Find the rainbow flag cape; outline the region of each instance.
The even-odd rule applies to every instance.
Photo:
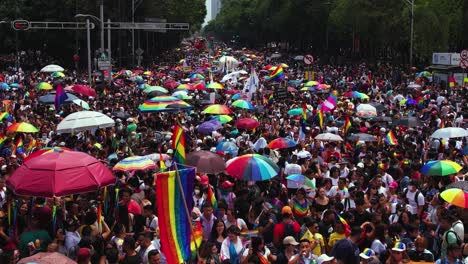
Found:
[[[322,109],[319,109],[317,112],[318,122],[319,120],[319,125],[322,129],[324,126],[324,114]]]
[[[393,132],[393,131],[390,130],[387,134],[384,140],[385,140],[386,143],[390,145],[397,145],[398,143],[398,142]]]
[[[164,254],[168,263],[181,263],[190,260],[191,256],[191,238],[192,234],[191,225],[191,215],[186,214],[184,199],[185,199],[189,212],[193,209],[193,202],[192,195],[194,188],[195,168],[188,168],[175,171],[169,171],[156,174],[156,182],[157,208],[159,220],[160,236],[161,241],[164,241],[161,246],[161,250]],[[179,188],[177,176],[182,184],[182,188]]]
[[[336,218],[339,221],[344,225],[345,229],[345,236],[348,237],[349,237],[351,230],[351,229],[349,225],[345,219],[341,217],[338,213],[335,212]]]
[[[351,122],[349,116],[347,115],[344,123],[343,130],[344,134],[346,134],[349,130],[351,126]]]
[[[211,186],[208,185],[207,196],[207,201],[210,202],[215,212],[215,215],[217,215],[218,208],[218,204],[214,193],[211,187]]]
[[[68,97],[63,88],[61,84],[60,83],[57,85],[56,92],[54,102],[54,104],[56,112],[59,112],[59,109],[60,105],[64,103],[68,98]]]
[[[21,137],[19,137],[16,142],[15,145],[15,149],[17,154],[21,154],[25,152],[24,151],[23,141]]]
[[[173,161],[177,163],[184,164],[185,164],[186,154],[185,150],[186,148],[185,135],[184,131],[182,127],[178,125],[175,125],[173,133],[172,142],[172,147],[174,151]]]
[[[269,79],[269,80],[274,81],[282,81],[285,77],[283,69],[281,65],[280,65],[270,74]]]
[[[203,233],[202,226],[200,221],[198,221],[194,223],[194,227],[191,238],[191,246],[190,244],[191,252],[191,259],[194,260],[196,259],[197,253],[197,249],[200,248],[201,244],[203,240]]]

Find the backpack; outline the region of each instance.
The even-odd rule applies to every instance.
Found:
[[[424,206],[424,204],[420,205],[418,203],[418,198],[419,194],[421,194],[420,190],[417,190],[414,197],[416,205],[419,206]],[[404,197],[407,201],[408,200],[407,195],[407,194],[409,191],[408,187],[404,192]],[[409,204],[409,201],[406,202]]]
[[[287,224],[283,223],[284,227],[284,237],[291,236],[297,241],[298,239],[298,234],[295,232],[293,224],[295,222],[292,222]]]
[[[455,235],[457,242],[456,242],[458,245],[462,245],[463,241],[458,235],[455,231],[451,230],[448,230],[446,234],[443,239],[445,240],[446,245],[448,245],[449,244],[447,238],[448,238],[448,234],[451,233],[455,234]]]

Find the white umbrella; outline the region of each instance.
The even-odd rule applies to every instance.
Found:
[[[280,53],[276,52],[270,56],[272,57],[270,58],[280,58],[282,55]]]
[[[338,135],[331,133],[323,133],[318,135],[314,138],[317,140],[326,141],[343,141],[342,137]]]
[[[82,111],[76,112],[71,114],[67,116],[58,124],[57,129],[57,133],[72,133],[89,130],[102,128],[113,127],[115,124],[114,120],[102,113],[97,112],[93,111]]]
[[[421,85],[413,83],[412,83],[408,85],[407,88],[412,89],[417,89],[421,88]]]
[[[62,72],[64,71],[64,67],[63,69],[62,67],[58,65],[57,65],[52,64],[48,65],[41,69],[41,72]]]
[[[437,129],[431,136],[431,138],[453,138],[468,137],[468,130],[464,129],[465,128],[453,127],[449,127],[445,128]]]
[[[90,108],[88,103],[80,99],[76,99],[72,100],[72,102],[86,110],[89,110]]]
[[[356,107],[357,112],[357,115],[361,117],[369,118],[377,116],[377,111],[375,107],[369,104],[361,104]]]
[[[231,71],[236,68],[239,64],[239,61],[233,57],[231,56],[223,56],[217,61],[219,62],[218,67],[221,70]]]
[[[152,153],[152,154],[145,155],[145,157],[151,160],[156,163],[157,162],[158,162],[162,159],[164,161],[168,160],[170,158],[169,155],[165,154],[156,153]]]
[[[294,57],[294,60],[298,61],[302,61],[304,58],[304,56],[302,55],[298,55]]]

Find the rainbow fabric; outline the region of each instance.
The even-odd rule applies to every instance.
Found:
[[[331,93],[330,93],[329,97],[321,104],[321,109],[324,111],[331,111],[336,108],[336,106],[338,102],[338,100],[335,94],[338,93],[335,91]]]
[[[103,94],[106,95],[109,93],[107,88],[105,87],[103,90]]]
[[[172,147],[174,151],[173,161],[180,164],[185,164],[186,156],[185,148],[186,149],[185,135],[184,131],[182,127],[178,125],[175,125],[173,133],[172,142]]]
[[[7,138],[7,137],[3,135],[4,134],[0,132],[0,147],[2,147]]]
[[[160,172],[165,172],[167,169],[167,167],[164,160],[163,161],[163,157],[160,151],[160,157],[159,162]]]
[[[303,217],[307,215],[308,211],[308,205],[307,201],[302,204],[296,199],[293,199],[293,209],[292,207],[293,212],[296,217]]]
[[[347,115],[345,120],[343,130],[345,135],[348,132],[351,126],[351,122],[349,116],[348,117]]]
[[[12,121],[12,119],[11,115],[7,112],[4,112],[0,114],[0,120],[7,119],[5,120]]]
[[[304,122],[307,118],[307,107],[306,103],[303,103],[302,106],[302,112],[301,117],[302,115],[302,120],[304,120]]]
[[[351,230],[349,225],[345,219],[341,217],[338,213],[335,212],[336,216],[336,219],[342,223],[344,225],[345,229],[345,236],[348,237],[349,237],[350,233]]]
[[[16,142],[15,145],[15,150],[17,154],[21,154],[25,152],[24,151],[23,141],[21,137],[19,137]]]
[[[194,227],[191,238],[191,242],[190,246],[191,250],[191,259],[194,260],[196,259],[197,253],[197,249],[200,248],[201,244],[203,240],[203,233],[202,226],[200,221],[197,221],[194,225]]]
[[[455,79],[456,78],[452,77],[450,78],[449,79],[449,87],[452,88],[455,86]]]
[[[386,143],[390,145],[397,145],[398,143],[398,142],[393,132],[393,131],[390,130],[387,134],[385,140]]]
[[[320,108],[317,112],[318,119],[319,123],[319,125],[322,129],[324,126],[324,116],[322,108],[321,110]]]
[[[68,98],[68,97],[63,88],[61,84],[60,83],[57,85],[55,98],[54,100],[54,104],[56,112],[59,112],[59,108],[61,104],[65,102]]]
[[[283,69],[281,65],[280,65],[270,74],[269,78],[270,76],[269,80],[274,81],[282,81],[285,77]]]
[[[161,244],[161,249],[167,259],[167,263],[181,263],[190,260],[191,256],[191,237],[192,233],[190,220],[192,216],[187,214],[185,207],[184,197],[186,202],[189,212],[193,209],[193,202],[192,195],[194,188],[195,168],[188,168],[175,171],[170,171],[156,174],[156,182],[157,208],[159,220],[160,239],[165,242]],[[182,189],[178,185],[178,181],[177,176],[182,184]]]
[[[208,186],[207,195],[207,202],[208,200],[211,204],[215,212],[215,215],[217,215],[218,208],[218,204],[214,193],[211,187],[212,186]]]

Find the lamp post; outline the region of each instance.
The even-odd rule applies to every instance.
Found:
[[[410,35],[410,39],[409,62],[410,65],[408,66],[412,67],[413,63],[413,45],[414,27],[414,1],[416,0],[404,0],[406,4],[410,6],[411,10]]]

